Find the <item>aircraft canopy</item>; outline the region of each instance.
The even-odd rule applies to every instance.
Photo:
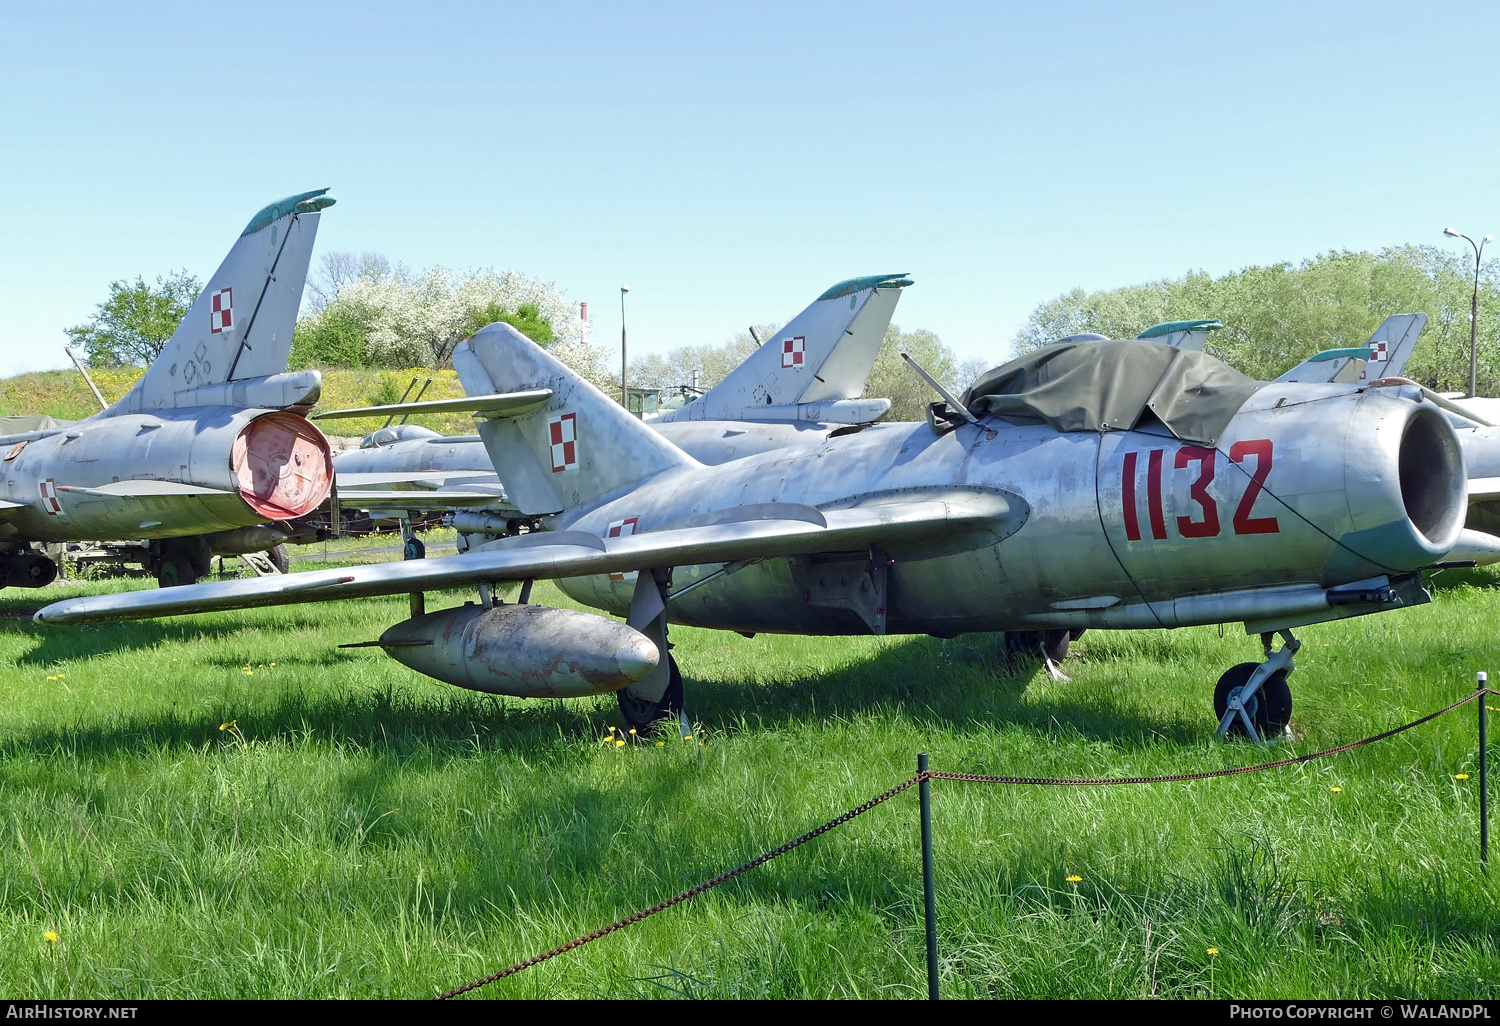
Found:
[[[1208,354],[1147,341],[1124,341],[1060,343],[1039,348],[980,376],[960,399],[973,413],[1039,419],[1064,432],[1128,430],[1155,418],[1180,440],[1213,446],[1243,403],[1266,383],[1249,378]]]

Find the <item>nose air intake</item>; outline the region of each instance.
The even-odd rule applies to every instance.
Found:
[[[1439,549],[1451,548],[1463,526],[1466,513],[1465,470],[1459,443],[1444,417],[1430,406],[1416,409],[1405,426],[1399,447],[1398,468],[1401,498],[1407,516],[1422,537]]]

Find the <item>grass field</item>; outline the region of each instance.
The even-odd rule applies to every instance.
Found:
[[[1258,645],[1233,629],[1089,634],[1075,644],[1068,684],[1002,662],[994,638],[817,639],[673,631],[697,736],[615,746],[613,697],[566,703],[492,699],[429,681],[371,649],[339,650],[405,616],[405,598],[291,607],[96,628],[40,629],[26,617],[46,599],[145,582],[105,581],[0,595],[0,991],[7,997],[429,996],[642,908],[776,845],[910,776],[919,750],[939,769],[1023,775],[1142,775],[1249,764],[1265,757],[1247,745],[1214,744],[1207,695],[1227,665],[1256,657]],[[1478,867],[1474,706],[1393,740],[1296,769],[1153,788],[1026,789],[937,782],[934,812],[943,986],[947,996],[1205,997],[1500,996],[1496,880]],[[925,993],[916,797],[914,791],[704,897],[479,992],[488,996],[914,997]],[[1433,605],[1307,629],[1295,687],[1295,738],[1279,754],[1303,753],[1368,735],[1446,704],[1472,688],[1475,669],[1500,670],[1492,629],[1500,612],[1500,576],[1449,572]],[[536,599],[564,603],[542,585]]]

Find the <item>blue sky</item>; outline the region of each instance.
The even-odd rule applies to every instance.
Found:
[[[113,279],[186,268],[206,278],[255,209],[282,195],[330,185],[341,202],[324,217],[318,250],[376,250],[412,266],[507,267],[556,281],[574,300],[589,300],[599,340],[618,337],[618,285],[628,283],[633,351],[720,341],[752,322],[787,319],[834,280],[901,270],[914,275],[895,320],[935,331],[963,357],[1001,358],[1032,307],[1070,287],[1104,288],[1167,276],[1411,242],[1443,243],[1441,228],[1500,233],[1497,5],[1273,4],[530,4],[256,4],[7,6],[0,16],[0,184],[7,228],[0,251],[0,372],[64,365],[62,328],[85,320]]]

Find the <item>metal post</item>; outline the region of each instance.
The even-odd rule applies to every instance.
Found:
[[[1444,228],[1444,236],[1461,238],[1469,242],[1475,254],[1475,269],[1473,291],[1471,297],[1471,331],[1470,368],[1468,396],[1472,398],[1477,394],[1477,292],[1484,245],[1492,238],[1487,234],[1477,245],[1471,238],[1451,228]]]
[[[65,346],[65,352],[83,377],[88,386],[101,406],[101,410],[107,410],[109,405],[81,362],[71,347]]]
[[[1481,670],[1477,675],[1477,687],[1481,694],[1478,700],[1479,734],[1479,766],[1478,783],[1480,795],[1480,854],[1481,862],[1487,865],[1488,857],[1488,799],[1487,776],[1487,711],[1486,707],[1487,673]]]
[[[919,783],[920,814],[924,885],[924,900],[929,1000],[937,1000],[939,996],[938,959],[936,925],[935,881],[932,838],[930,780],[924,776]],[[920,753],[918,757],[918,774],[925,774],[928,769],[928,754]]]
[[[621,298],[622,326],[621,337],[621,364],[622,368],[621,383],[621,398],[622,406],[629,412],[628,397],[625,314],[625,296],[629,290],[628,286],[620,286]]]

